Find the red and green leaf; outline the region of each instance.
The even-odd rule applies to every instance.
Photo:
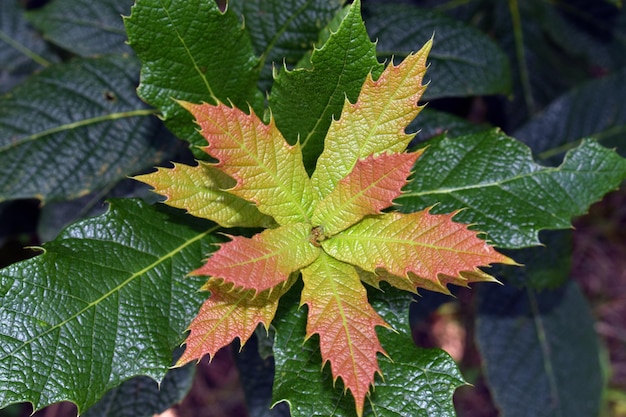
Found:
[[[267,329],[276,312],[279,299],[290,287],[294,280],[290,280],[272,291],[266,291],[257,295],[253,290],[238,291],[233,289],[231,285],[209,281],[202,290],[210,291],[210,295],[201,307],[199,313],[189,326],[189,334],[185,342],[186,346],[185,351],[176,364],[180,366],[194,360],[198,361],[208,354],[211,359],[221,348],[230,344],[235,338],[239,338],[242,345],[248,340],[258,325],[263,324]]]
[[[365,215],[378,214],[383,209],[391,206],[393,200],[399,196],[415,162],[422,152],[417,153],[383,154],[376,156],[371,155],[357,162],[352,170],[341,180],[337,184],[334,190],[315,206],[312,218],[313,223],[322,227],[323,233],[327,236],[331,236],[343,230],[361,220]]]
[[[269,227],[274,223],[272,218],[261,213],[252,203],[234,195],[225,190],[234,186],[236,181],[223,172],[207,163],[199,162],[198,166],[191,166],[175,163],[173,168],[158,168],[155,172],[134,177],[135,179],[143,182],[153,187],[155,192],[167,197],[165,203],[176,208],[186,209],[189,214],[214,221],[223,227]]]
[[[248,289],[260,292],[274,287],[287,280],[290,274],[310,264],[319,256],[320,250],[310,242],[311,227],[305,223],[297,223],[280,227],[276,229],[268,229],[250,238],[239,236],[233,236],[231,241],[224,244],[213,254],[203,266],[193,271],[191,275],[205,275],[214,278],[218,278],[239,288]]]
[[[479,281],[494,280],[488,275],[477,268],[494,263],[516,264],[513,260],[497,252],[485,241],[479,238],[476,231],[469,230],[466,225],[454,222],[452,219],[455,213],[434,215],[425,210],[419,212],[404,214],[394,212],[366,218],[350,228],[328,240],[322,242],[323,249],[332,256],[343,261],[357,265],[367,271],[375,273],[381,269],[392,275],[405,278],[417,286],[430,289],[440,288],[449,282],[465,286],[468,281]]]
[[[320,347],[323,363],[329,362],[334,378],[341,378],[346,389],[350,390],[355,399],[357,414],[362,415],[365,397],[374,381],[375,374],[380,372],[376,353],[385,353],[379,341],[375,331],[376,326],[387,326],[384,320],[376,313],[367,300],[367,294],[354,267],[331,257],[322,252],[316,261],[302,271],[304,286],[301,297],[301,304],[308,304],[307,337],[318,334],[320,341]]]
[[[332,191],[337,183],[351,171],[358,160],[373,154],[388,152],[398,153],[404,151],[415,135],[405,133],[405,128],[418,114],[422,107],[417,104],[426,87],[422,85],[422,80],[427,68],[426,59],[433,41],[428,41],[419,52],[409,55],[398,65],[389,64],[377,80],[373,81],[371,75],[367,77],[356,103],[352,104],[346,99],[340,118],[332,122],[325,138],[324,150],[318,159],[316,169],[312,176],[312,181],[320,196],[324,197]]]
[[[280,224],[287,224],[306,221],[310,218],[310,211],[313,200],[311,183],[302,161],[302,155],[298,144],[290,147],[276,127],[273,117],[268,125],[264,124],[251,109],[249,114],[221,103],[217,105],[180,102],[181,105],[193,114],[201,129],[201,134],[208,140],[208,146],[204,150],[219,161],[215,166],[236,180],[236,185],[228,191],[255,204],[261,212],[271,216]]]

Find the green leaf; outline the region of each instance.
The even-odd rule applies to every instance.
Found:
[[[171,137],[163,135],[161,124],[137,97],[134,93],[138,63],[131,57],[109,56],[100,58],[79,59],[47,68],[0,99],[0,157],[3,162],[0,166],[0,200],[23,198],[38,198],[44,201],[68,199],[83,195],[155,164],[164,158],[176,144]]]
[[[160,384],[148,377],[141,376],[130,379],[108,392],[100,401],[90,408],[80,416],[87,417],[151,417],[164,411],[182,400],[190,390],[195,372],[195,367],[190,365],[169,370]]]
[[[435,205],[432,213],[448,213],[462,209],[455,217],[455,221],[472,224],[480,231],[487,233],[487,239],[496,246],[503,248],[518,248],[540,244],[537,235],[540,230],[570,228],[572,217],[584,214],[592,203],[598,200],[606,193],[618,187],[626,175],[626,161],[613,151],[602,147],[593,140],[585,140],[579,147],[568,152],[562,165],[558,167],[545,167],[535,163],[527,146],[496,130],[452,139],[444,137],[432,140],[416,166],[413,181],[408,184],[403,195],[396,200],[402,211],[411,212]]]
[[[343,0],[237,0],[228,2],[228,7],[243,17],[255,51],[260,58],[262,69],[260,75],[260,86],[263,91],[269,91],[273,81],[273,70],[284,65],[291,68],[308,52],[312,49],[313,45],[318,39],[319,32],[332,18],[340,8]]]
[[[160,381],[172,363],[172,352],[182,341],[182,334],[206,296],[197,291],[202,280],[187,278],[186,273],[209,252],[217,239],[211,236],[215,228],[212,223],[201,221],[190,223],[190,218],[179,211],[160,211],[138,200],[113,200],[106,215],[85,220],[66,229],[56,240],[45,245],[43,255],[9,266],[0,272],[0,407],[17,402],[32,402],[35,409],[64,400],[73,401],[81,412],[95,403],[108,391],[132,376],[145,375]]]
[[[354,103],[368,73],[377,78],[383,68],[376,58],[376,48],[367,35],[360,13],[360,2],[356,1],[350,6],[349,11],[337,29],[322,46],[314,51],[311,57],[311,68],[297,68],[291,71],[282,70],[276,78],[268,100],[277,126],[289,143],[294,144],[297,140],[301,144],[305,166],[308,172],[312,172],[316,161],[324,146],[324,139],[333,117],[338,118],[346,98]]]
[[[495,94],[505,94],[511,91],[511,81],[507,58],[500,48],[487,36],[471,26],[449,18],[439,13],[418,8],[409,5],[376,3],[370,7],[364,7],[368,32],[372,38],[378,40],[377,46],[378,56],[385,59],[400,59],[417,49],[434,35],[433,47],[429,57],[429,73],[434,75],[424,96],[425,99]]]
[[[260,115],[263,105],[263,98],[256,86],[259,70],[259,62],[254,54],[249,37],[235,13],[228,10],[223,14],[214,1],[196,0],[137,0],[130,16],[124,20],[130,44],[142,61],[141,82],[137,92],[145,101],[160,110],[167,126],[177,136],[195,145],[202,145],[205,141],[196,131],[191,115],[176,103],[173,99],[197,103],[206,102],[217,104],[217,100],[229,102],[242,109],[247,109],[249,103]],[[193,148],[197,158],[207,158],[205,154]]]
[[[602,373],[599,361],[599,348],[591,313],[584,297],[576,284],[571,282],[559,290],[538,292],[530,288],[520,289],[510,285],[500,286],[485,286],[480,288],[479,313],[476,334],[481,355],[485,361],[487,376],[495,401],[504,416],[509,417],[593,416],[598,415],[603,385]]]
[[[0,13],[0,81],[0,93],[6,92],[33,72],[49,65],[58,59],[50,51],[47,45],[40,35],[36,33],[24,18],[24,11],[20,6],[21,0],[4,0],[2,4],[2,13]]]
[[[126,53],[131,52],[126,42],[126,36],[121,15],[129,14],[132,0],[100,0],[96,2],[88,0],[56,0],[46,4],[44,7],[28,12],[27,16],[29,20],[37,29],[41,31],[46,39],[59,46],[71,52],[81,56],[90,56],[111,53]]]
[[[375,388],[366,400],[363,416],[368,417],[440,416],[445,417],[454,417],[452,397],[454,390],[465,383],[453,360],[444,351],[433,349],[420,349],[413,345],[408,319],[408,308],[412,297],[404,292],[385,286],[385,293],[375,290],[369,293],[369,300],[379,313],[397,332],[381,328],[377,333],[391,360],[381,357],[379,362],[384,378],[376,381]],[[273,396],[273,402],[288,401],[292,417],[330,416],[341,417],[356,417],[352,397],[344,394],[340,380],[334,383],[328,366],[320,371],[321,358],[317,341],[309,340],[302,345],[306,332],[306,309],[297,307],[298,287],[283,298],[276,318],[273,323],[276,329],[274,348],[276,368]]]
[[[593,137],[607,146],[619,146],[618,151],[623,154],[626,152],[626,142],[624,138],[626,131],[626,106],[622,97],[626,92],[624,87],[626,83],[626,69],[610,76],[589,82],[563,95],[553,102],[539,115],[515,132],[514,136],[528,144],[540,157],[545,158],[559,154],[579,143],[583,137]]]

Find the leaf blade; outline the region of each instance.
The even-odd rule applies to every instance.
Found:
[[[273,219],[259,212],[254,205],[247,201],[233,195],[225,190],[233,186],[235,181],[219,170],[206,163],[201,162],[196,166],[174,163],[174,168],[158,168],[156,172],[132,177],[137,180],[152,186],[155,192],[166,197],[165,204],[174,207],[187,210],[189,214],[216,222],[223,227],[256,227],[269,226],[273,224]]]
[[[185,276],[190,265],[211,249],[215,225],[204,221],[185,223],[174,213],[160,211],[138,200],[112,200],[109,212],[102,216],[85,220],[66,229],[56,240],[45,245],[43,254],[0,270],[0,313],[3,319],[0,325],[1,352],[0,357],[0,406],[18,402],[32,401],[34,409],[65,400],[76,403],[80,412],[96,402],[107,391],[134,375],[144,375],[160,380],[171,365],[173,351],[182,341],[182,333],[202,302],[202,297],[197,292],[200,282]],[[70,363],[75,372],[66,372]],[[27,364],[38,363],[35,369]]]
[[[311,227],[305,223],[297,223],[272,229],[267,229],[251,238],[247,238],[240,236],[233,236],[231,241],[224,244],[209,259],[203,266],[193,271],[192,275],[203,275],[218,278],[239,288],[250,289],[259,292],[272,288],[287,280],[291,274],[313,262],[321,251],[310,242]]]
[[[215,2],[198,0],[138,0],[131,10],[131,15],[124,19],[130,45],[142,62],[141,81],[137,91],[142,99],[160,110],[166,125],[175,135],[197,146],[203,143],[202,137],[195,131],[191,117],[172,99],[196,102],[221,100],[225,102],[229,101],[244,109],[250,104],[258,110],[262,108],[263,99],[256,87],[258,76],[258,60],[255,56],[249,38],[237,16],[230,9],[222,13]],[[201,153],[192,147],[197,158],[206,157]]]
[[[23,198],[38,198],[45,202],[75,198],[115,182],[159,162],[176,147],[176,141],[165,133],[155,115],[134,93],[138,63],[133,57],[113,56],[98,58],[84,58],[48,67],[0,99],[0,156],[5,163],[0,165],[0,200]]]
[[[221,348],[230,344],[235,338],[239,338],[242,345],[249,339],[259,324],[263,324],[267,330],[275,314],[279,299],[290,287],[293,282],[288,282],[272,291],[266,291],[258,295],[253,291],[233,291],[228,285],[218,284],[210,281],[202,288],[212,293],[202,305],[198,314],[193,320],[189,327],[190,332],[185,341],[186,345],[185,351],[176,364],[180,366],[194,360],[198,361],[207,354],[212,358]]]
[[[238,109],[221,104],[214,106],[206,103],[200,105],[180,102],[183,106],[193,114],[201,128],[201,133],[209,143],[205,151],[220,161],[214,166],[234,178],[238,182],[229,192],[256,204],[260,211],[271,216],[281,225],[297,222],[308,221],[313,200],[313,194],[310,181],[302,163],[301,153],[298,145],[289,146],[271,118],[269,125],[264,124],[252,111],[249,115]]]
[[[468,280],[467,275],[475,280],[494,281],[489,275],[479,270],[478,267],[492,263],[516,264],[511,259],[498,253],[483,240],[477,237],[476,232],[468,230],[466,225],[451,221],[454,214],[434,215],[426,210],[408,214],[393,212],[367,218],[332,238],[322,242],[323,249],[337,259],[354,264],[367,271],[375,273],[382,269],[395,276],[404,277],[415,285],[430,289],[437,288],[446,293],[445,285],[450,282],[464,286]]]
[[[449,212],[462,209],[455,218],[460,222],[473,224],[487,235],[489,240],[500,248],[518,248],[539,245],[538,232],[545,229],[559,229],[571,227],[571,217],[585,213],[590,204],[598,200],[607,192],[618,187],[626,175],[626,161],[613,151],[602,147],[593,140],[584,140],[579,147],[568,152],[564,161],[559,167],[547,167],[534,163],[529,147],[495,130],[456,138],[440,138],[432,141],[415,168],[414,180],[406,186],[403,195],[396,199],[399,209],[406,212],[418,210],[437,204],[432,212]]]
[[[323,363],[330,362],[332,373],[335,380],[340,377],[355,399],[357,415],[362,415],[365,397],[374,381],[375,374],[380,372],[377,360],[377,353],[385,353],[375,332],[375,326],[388,326],[368,304],[366,290],[360,283],[358,275],[352,266],[338,261],[323,253],[308,267],[302,270],[304,285],[300,303],[308,305],[307,338],[317,333],[320,338],[320,347]]]

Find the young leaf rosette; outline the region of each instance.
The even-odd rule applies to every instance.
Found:
[[[213,354],[237,338],[244,344],[260,323],[268,328],[276,312],[279,299],[301,275],[304,284],[300,304],[308,306],[307,337],[318,334],[322,361],[329,362],[334,379],[340,378],[354,397],[357,415],[362,416],[365,399],[379,370],[377,353],[386,354],[375,332],[377,326],[388,326],[368,302],[364,283],[377,287],[382,280],[400,289],[411,291],[421,288],[448,293],[447,284],[467,286],[471,282],[496,280],[478,267],[496,263],[514,264],[513,260],[497,252],[473,230],[452,220],[455,213],[435,215],[426,210],[407,214],[387,210],[398,197],[422,151],[408,153],[406,149],[414,135],[405,133],[405,128],[421,110],[418,102],[425,89],[423,82],[431,40],[418,52],[410,55],[397,65],[390,63],[377,81],[368,76],[355,103],[345,100],[341,116],[330,124],[314,173],[310,177],[305,169],[299,144],[289,145],[271,118],[266,125],[250,108],[248,113],[223,103],[215,105],[180,102],[194,117],[208,143],[204,149],[217,163],[198,162],[197,166],[176,165],[137,177],[166,197],[165,204],[185,209],[192,215],[209,219],[224,227],[260,227],[266,229],[252,237],[232,236],[198,269],[190,273],[209,277],[204,287],[210,294],[190,326],[185,350],[179,365]]]

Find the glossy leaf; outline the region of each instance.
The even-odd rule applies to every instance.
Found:
[[[357,265],[367,271],[375,273],[381,269],[391,274],[406,278],[415,286],[447,292],[445,286],[448,282],[463,286],[467,280],[494,281],[492,277],[477,268],[494,263],[516,264],[511,259],[498,253],[483,240],[478,238],[476,232],[467,229],[467,225],[454,222],[452,218],[455,214],[441,215],[433,215],[425,210],[408,214],[390,213],[369,217],[330,239],[321,243],[324,250],[332,256],[345,262]]]
[[[375,44],[370,41],[360,14],[360,1],[356,0],[348,9],[346,16],[342,19],[337,27],[333,27],[327,40],[314,50],[310,58],[310,66],[306,68],[296,68],[290,71],[282,70],[277,75],[268,99],[278,127],[290,144],[301,143],[305,167],[308,172],[313,172],[315,162],[322,151],[326,134],[333,117],[338,118],[341,113],[345,98],[355,102],[366,76],[371,72],[377,78],[384,67],[377,61]]]
[[[133,177],[152,186],[156,192],[167,197],[165,203],[173,207],[184,209],[194,216],[211,220],[224,227],[251,227],[270,226],[275,222],[268,216],[264,215],[251,203],[230,193],[226,190],[235,185],[235,181],[218,169],[206,163],[201,162],[196,166],[191,166],[175,163],[173,168],[160,168],[155,172]]]
[[[139,65],[133,57],[108,56],[103,58],[78,59],[62,64],[51,66],[34,76],[7,95],[0,97],[0,157],[3,162],[0,166],[0,200],[23,198],[38,198],[44,201],[71,199],[91,192],[156,164],[177,145],[175,140],[163,132],[153,110],[146,108],[134,93]]]
[[[228,191],[256,204],[260,211],[271,216],[280,224],[306,221],[310,216],[310,208],[313,201],[313,195],[309,178],[304,169],[299,145],[289,146],[271,118],[269,125],[264,124],[253,112],[249,115],[236,108],[232,108],[220,103],[220,105],[180,103],[192,113],[201,129],[201,133],[208,142],[205,151],[220,161],[214,166],[235,179],[238,183]]]
[[[238,288],[249,289],[259,292],[270,289],[286,281],[291,273],[295,272],[313,262],[320,255],[320,250],[310,242],[311,226],[305,223],[297,223],[291,225],[281,226],[275,229],[268,229],[250,238],[238,236],[233,236],[231,241],[223,244],[215,254],[208,260],[206,264],[191,273],[195,275],[203,275],[220,279]]]
[[[357,162],[352,171],[338,183],[334,190],[323,200],[315,206],[312,218],[313,223],[321,227],[325,236],[329,237],[343,230],[357,222],[366,215],[373,214],[379,214],[381,210],[391,206],[393,200],[400,195],[401,190],[404,186],[414,164],[421,152],[416,153],[383,154],[376,157],[370,156]]]
[[[272,291],[266,291],[259,294],[252,290],[236,291],[231,286],[210,281],[202,288],[206,291],[210,291],[210,294],[189,326],[190,332],[185,341],[186,346],[183,354],[178,361],[179,366],[194,360],[199,361],[203,356],[208,354],[210,360],[223,347],[228,345],[237,337],[242,345],[248,340],[260,323],[267,329],[276,312],[279,298],[290,288],[292,282],[288,282]]]
[[[75,402],[80,412],[97,402],[105,393],[132,376],[146,375],[160,382],[171,364],[173,350],[182,342],[182,333],[205,297],[196,291],[202,281],[185,276],[190,266],[198,262],[216,240],[211,234],[216,229],[210,222],[189,222],[189,216],[183,220],[180,212],[163,212],[139,200],[112,200],[110,209],[105,215],[85,220],[66,229],[56,240],[45,245],[43,255],[0,269],[0,407],[16,402],[31,401],[35,409],[64,400]]]
[[[432,43],[430,40],[420,51],[407,57],[401,64],[395,65],[390,64],[375,82],[369,75],[363,85],[357,101],[353,104],[346,100],[340,118],[332,122],[325,139],[324,150],[317,162],[316,169],[312,176],[313,185],[322,197],[328,195],[340,180],[352,170],[357,161],[369,155],[384,152],[403,152],[414,135],[405,133],[405,128],[417,115],[421,109],[417,103],[425,88],[422,84],[422,79],[426,70],[426,59]]]
[[[540,230],[571,228],[571,218],[585,213],[590,205],[608,192],[618,187],[626,176],[626,161],[613,151],[603,147],[593,140],[584,140],[579,147],[568,152],[563,163],[558,167],[546,167],[535,163],[527,146],[495,130],[488,132],[456,138],[441,138],[431,141],[416,167],[413,181],[405,187],[405,192],[396,200],[402,211],[414,211],[435,205],[433,212],[449,212],[463,209],[454,218],[459,222],[473,224],[478,229],[487,233],[488,240],[498,247],[517,248],[540,244],[537,235]]]
[[[381,372],[377,360],[377,353],[385,353],[376,335],[375,326],[387,326],[368,303],[366,290],[362,285],[353,266],[343,263],[323,253],[310,266],[301,270],[304,286],[300,302],[308,306],[307,331],[307,338],[318,333],[321,353],[323,363],[329,362],[334,379],[341,378],[346,389],[350,390],[355,400],[357,415],[362,416],[364,401],[376,374]]]
[[[130,44],[142,62],[141,81],[138,90],[139,96],[160,111],[168,128],[177,136],[199,146],[205,142],[195,129],[192,117],[172,99],[195,102],[231,102],[241,108],[247,108],[249,103],[259,111],[262,107],[262,97],[256,86],[259,71],[258,60],[255,56],[249,38],[236,14],[228,10],[222,14],[215,1],[195,0],[137,0],[129,17],[125,19],[125,26]],[[207,156],[192,148],[199,159]]]
[[[127,45],[122,16],[129,14],[133,0],[100,0],[96,2],[85,0],[56,0],[48,3],[44,7],[28,12],[28,20],[50,41],[59,46],[80,56],[92,56],[100,54],[132,52]]]

